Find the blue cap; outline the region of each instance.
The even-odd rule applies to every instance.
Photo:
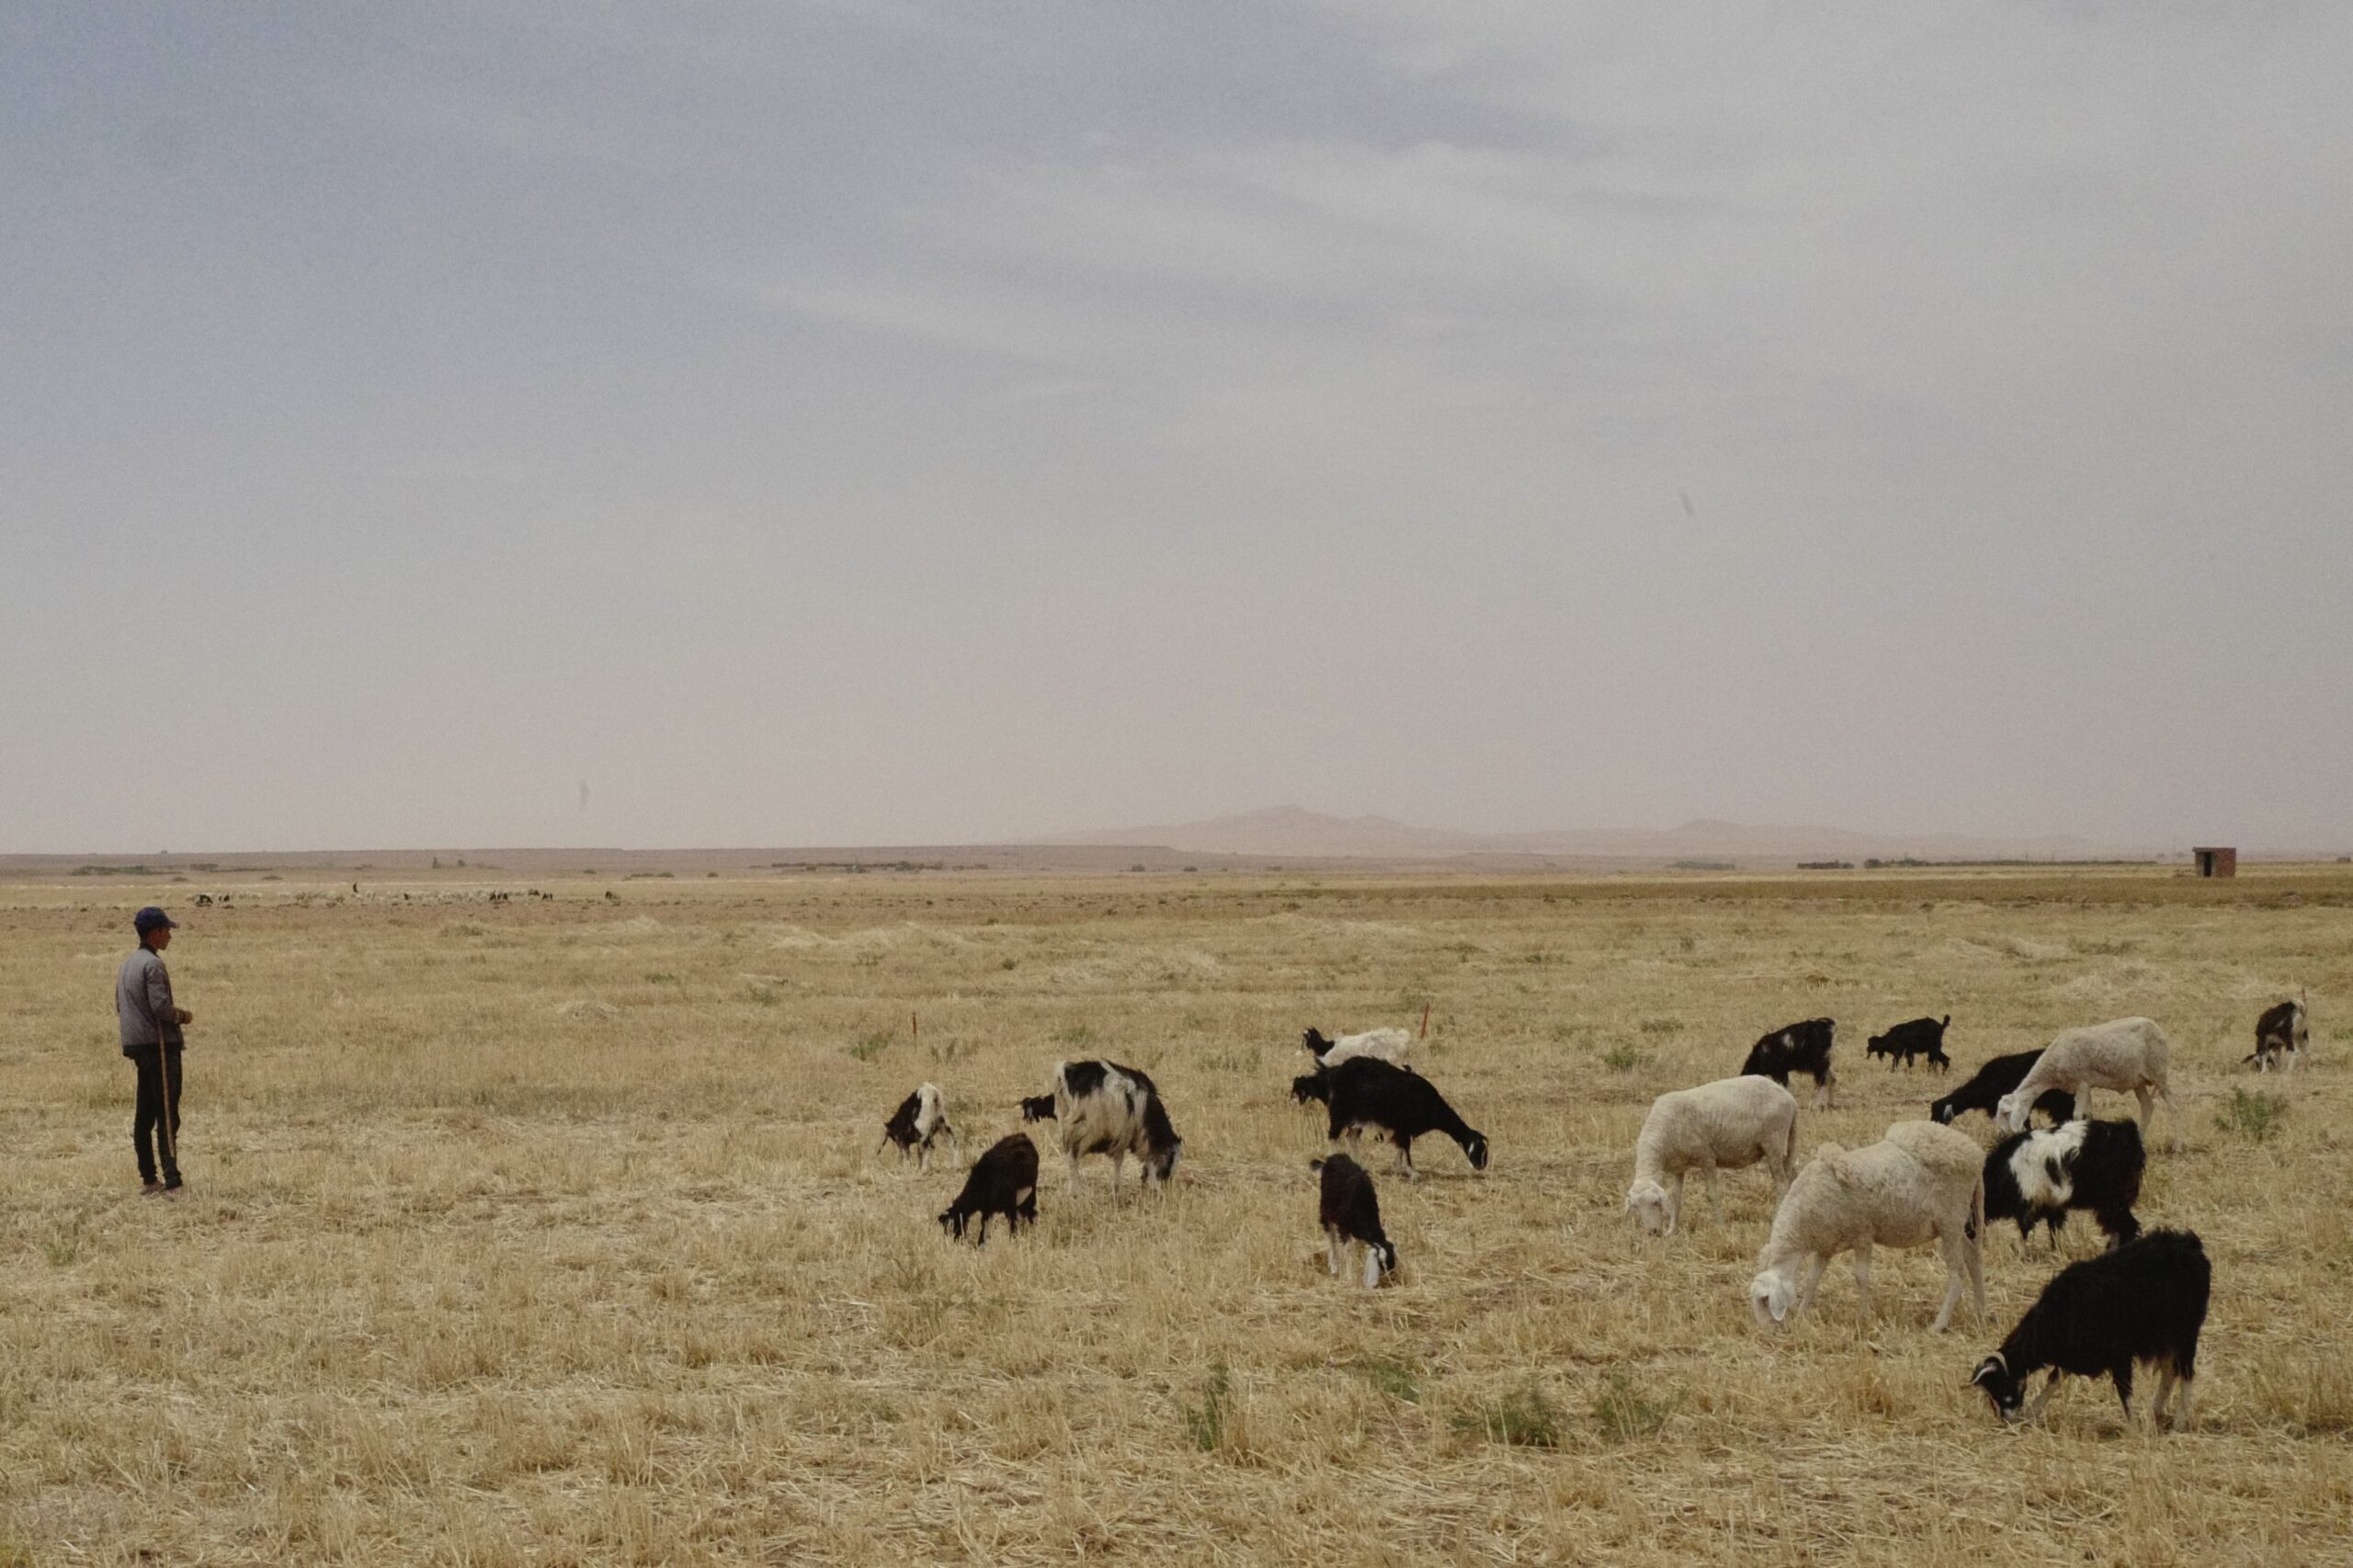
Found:
[[[161,908],[156,906],[146,906],[137,912],[133,919],[134,928],[142,937],[158,928],[176,928],[176,923],[168,917]]]

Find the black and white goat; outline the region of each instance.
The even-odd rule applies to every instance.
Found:
[[[1055,1100],[1052,1093],[1023,1097],[1019,1102],[1019,1109],[1024,1122],[1030,1123],[1056,1119]]]
[[[1347,1153],[1336,1153],[1311,1161],[1309,1168],[1320,1171],[1319,1221],[1327,1238],[1328,1271],[1336,1276],[1342,1272],[1342,1256],[1351,1243],[1363,1244],[1362,1285],[1370,1290],[1397,1267],[1397,1250],[1385,1235],[1380,1216],[1377,1194],[1371,1176]]]
[[[2067,1210],[2090,1211],[2113,1248],[2134,1239],[2141,1229],[2132,1210],[2139,1199],[2145,1167],[2145,1153],[2138,1124],[2130,1120],[2072,1120],[2052,1131],[2032,1130],[2013,1134],[1998,1142],[1987,1155],[1984,1169],[1987,1220],[2014,1219],[2023,1244],[2038,1220],[2044,1224],[2053,1246]]]
[[[1389,1138],[1398,1149],[1394,1167],[1411,1180],[1418,1178],[1410,1157],[1414,1139],[1432,1131],[1447,1134],[1461,1147],[1474,1170],[1485,1169],[1489,1153],[1486,1137],[1464,1122],[1429,1082],[1415,1074],[1372,1057],[1354,1059],[1328,1072],[1329,1139],[1336,1144],[1344,1135],[1362,1131]]]
[[[946,1117],[941,1091],[934,1085],[925,1081],[901,1103],[885,1124],[882,1145],[896,1145],[903,1162],[910,1151],[917,1153],[919,1170],[927,1170],[929,1155],[936,1140],[943,1134],[948,1137],[961,1159],[961,1139]]]
[[[2177,1383],[2181,1397],[2173,1423],[2177,1429],[2192,1422],[2197,1349],[2211,1294],[2211,1265],[2195,1233],[2158,1229],[2109,1254],[2072,1264],[2055,1275],[1995,1353],[1980,1363],[1968,1381],[1984,1392],[2006,1423],[2038,1416],[2063,1375],[2111,1378],[2129,1424],[2135,1363],[2154,1364],[2160,1378],[2150,1425],[2164,1419],[2167,1401]],[[2034,1371],[2048,1368],[2051,1376],[2030,1406],[2025,1404],[2025,1387]]]
[[[1017,1235],[1021,1221],[1036,1221],[1039,1153],[1028,1135],[1015,1132],[991,1146],[974,1164],[959,1196],[938,1218],[950,1239],[961,1240],[969,1220],[977,1215],[979,1221],[976,1244],[984,1244],[989,1217],[1004,1214],[1010,1233]]]
[[[1128,1155],[1133,1153],[1142,1166],[1144,1186],[1167,1183],[1178,1161],[1183,1141],[1176,1132],[1154,1082],[1141,1070],[1098,1060],[1058,1062],[1054,1073],[1053,1108],[1074,1189],[1079,1157],[1091,1153],[1105,1153],[1112,1161],[1114,1196]]]
[[[2256,1051],[2244,1059],[2242,1064],[2255,1063],[2261,1074],[2278,1066],[2283,1071],[2292,1071],[2309,1044],[2309,1026],[2307,1011],[2301,1000],[2287,1000],[2271,1006],[2261,1015],[2256,1026]]]
[[[1951,1064],[1941,1045],[1950,1015],[1938,1019],[1924,1017],[1895,1025],[1882,1034],[1868,1038],[1865,1056],[1885,1056],[1892,1071],[1899,1060],[1907,1070],[1913,1066],[1915,1058],[1925,1054],[1930,1064],[1945,1072]]]
[[[1835,1037],[1835,1020],[1820,1017],[1772,1030],[1756,1041],[1739,1072],[1743,1075],[1764,1075],[1787,1087],[1793,1073],[1811,1076],[1817,1085],[1813,1103],[1816,1109],[1835,1104],[1836,1075],[1830,1061]]]
[[[1993,1117],[2001,1099],[2017,1089],[2041,1053],[2041,1048],[2000,1056],[1988,1061],[1963,1085],[1930,1104],[1930,1117],[1938,1122],[1949,1125],[1961,1114],[1977,1110]],[[2032,1109],[2048,1117],[2055,1126],[2075,1119],[2075,1099],[2072,1093],[2053,1089],[2039,1096]]]

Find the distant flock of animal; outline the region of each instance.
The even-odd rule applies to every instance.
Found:
[[[1718,1221],[1714,1173],[1764,1164],[1774,1177],[1779,1202],[1748,1290],[1755,1320],[1768,1329],[1803,1313],[1832,1259],[1850,1253],[1863,1315],[1870,1318],[1871,1249],[1938,1244],[1948,1286],[1932,1331],[1945,1331],[1965,1290],[1985,1321],[1982,1240],[1987,1220],[2013,1220],[2024,1244],[2040,1222],[2053,1250],[2067,1213],[2087,1212],[2109,1240],[2106,1252],[2060,1269],[2002,1344],[1970,1376],[2006,1422],[2036,1417],[2063,1375],[2110,1379],[2130,1422],[2135,1365],[2153,1366],[2159,1379],[2149,1423],[2161,1424],[2177,1387],[2177,1427],[2192,1420],[2197,1349],[2211,1291],[2211,1267],[2196,1233],[2169,1228],[2143,1233],[2136,1215],[2145,1163],[2143,1137],[2159,1099],[2171,1114],[2171,1150],[2179,1150],[2179,1113],[2167,1085],[2168,1041],[2154,1021],[2137,1017],[2062,1032],[2046,1048],[1995,1057],[1929,1107],[1929,1119],[1895,1122],[1876,1145],[1851,1151],[1825,1142],[1802,1169],[1796,1165],[1798,1103],[1787,1086],[1792,1074],[1813,1079],[1814,1108],[1836,1105],[1835,1020],[1819,1017],[1768,1032],[1750,1050],[1738,1075],[1657,1096],[1638,1135],[1624,1210],[1652,1236],[1678,1228],[1685,1176],[1698,1173]],[[1348,1153],[1369,1133],[1393,1145],[1391,1172],[1414,1181],[1413,1142],[1437,1132],[1459,1144],[1474,1172],[1487,1169],[1489,1144],[1407,1061],[1414,1037],[1389,1027],[1332,1039],[1311,1028],[1302,1040],[1314,1065],[1292,1082],[1293,1103],[1325,1106],[1330,1153],[1312,1162],[1330,1273],[1361,1247],[1360,1282],[1371,1289],[1398,1268],[1398,1250],[1384,1233],[1373,1176]],[[1058,1062],[1050,1092],[1019,1102],[1024,1122],[1055,1121],[1074,1192],[1082,1156],[1108,1155],[1115,1195],[1130,1154],[1139,1160],[1147,1189],[1168,1182],[1183,1150],[1155,1083],[1141,1069],[1095,1060]],[[1040,1151],[1026,1132],[1010,1133],[982,1153],[938,1223],[955,1240],[1002,1215],[1011,1233],[1036,1218]],[[885,1122],[883,1142],[926,1169],[938,1140],[962,1152],[938,1085],[922,1083]],[[2302,1001],[2284,1001],[2262,1013],[2245,1065],[2291,1071],[2309,1048],[2309,1017]],[[1912,1019],[1869,1040],[1866,1056],[1947,1070],[1946,1017]],[[2138,1120],[2089,1119],[2094,1089],[2134,1095]],[[1989,1115],[1999,1138],[1989,1152],[1950,1125],[1964,1113]],[[2028,1380],[2047,1369],[2041,1394],[2026,1403]]]

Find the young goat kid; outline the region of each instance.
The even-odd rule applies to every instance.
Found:
[[[902,1163],[911,1150],[917,1154],[919,1170],[926,1171],[934,1140],[945,1133],[961,1159],[961,1139],[946,1118],[942,1093],[934,1084],[924,1082],[902,1102],[885,1124],[882,1144],[897,1146]]]
[[[1350,1243],[1363,1244],[1362,1286],[1370,1290],[1397,1267],[1397,1251],[1383,1233],[1373,1178],[1345,1153],[1310,1161],[1310,1169],[1320,1171],[1319,1221],[1326,1236],[1328,1271],[1336,1276],[1342,1272],[1342,1256]]]
[[[1835,1104],[1836,1074],[1829,1062],[1835,1040],[1835,1020],[1819,1017],[1768,1032],[1753,1045],[1740,1070],[1742,1075],[1756,1074],[1769,1077],[1786,1088],[1792,1074],[1802,1074],[1815,1080],[1814,1109]]]
[[[1914,1065],[1914,1058],[1925,1054],[1930,1064],[1944,1072],[1950,1068],[1950,1060],[1942,1048],[1943,1034],[1949,1022],[1949,1014],[1941,1018],[1918,1017],[1893,1027],[1883,1034],[1868,1038],[1865,1056],[1885,1056],[1892,1071],[1899,1059],[1907,1070]]]
[[[1474,1170],[1483,1171],[1489,1162],[1486,1137],[1464,1122],[1432,1085],[1417,1074],[1378,1059],[1358,1057],[1328,1073],[1328,1139],[1336,1144],[1344,1135],[1364,1130],[1390,1139],[1398,1149],[1394,1165],[1409,1181],[1418,1178],[1410,1158],[1414,1139],[1434,1131],[1449,1136],[1461,1147]]]
[[[2211,1265],[2195,1233],[2158,1229],[2109,1254],[2072,1264],[2052,1278],[1995,1353],[1980,1363],[1968,1381],[1984,1392],[2005,1423],[2038,1417],[2063,1375],[2111,1379],[2129,1424],[2135,1363],[2154,1363],[2159,1374],[2158,1392],[2149,1420],[2153,1429],[2165,1416],[2167,1401],[2177,1384],[2181,1397],[2172,1423],[2177,1429],[2192,1423],[2197,1349],[2211,1295]],[[2027,1380],[2046,1367],[2050,1377],[2030,1406],[2024,1400]]]
[[[959,1196],[938,1218],[950,1239],[961,1240],[969,1220],[977,1215],[979,1220],[976,1245],[984,1244],[989,1217],[999,1213],[1006,1217],[1009,1231],[1017,1236],[1022,1220],[1035,1223],[1039,1155],[1035,1145],[1026,1134],[1013,1133],[996,1142],[975,1162]]]
[[[2131,1210],[2139,1199],[2146,1158],[2139,1127],[2130,1120],[2075,1120],[2052,1131],[2031,1130],[2011,1135],[1995,1145],[1984,1163],[1986,1218],[2015,1220],[2023,1244],[2039,1220],[2054,1244],[2067,1210],[2089,1211],[2109,1239],[2111,1249],[2136,1237],[2141,1228]]]
[[[1140,1069],[1097,1061],[1058,1062],[1054,1074],[1053,1107],[1074,1190],[1078,1160],[1086,1153],[1105,1153],[1112,1162],[1111,1191],[1115,1197],[1127,1156],[1133,1153],[1142,1165],[1143,1185],[1165,1184],[1176,1165],[1182,1145],[1151,1078]]]

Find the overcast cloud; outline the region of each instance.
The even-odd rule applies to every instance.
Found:
[[[1207,815],[1285,801],[1469,830],[1666,824],[1694,814],[1872,828],[2318,846],[2351,841],[2353,517],[2353,8],[2339,5],[881,5],[712,6],[678,17],[540,6],[9,8],[0,28],[0,850],[956,842]]]

